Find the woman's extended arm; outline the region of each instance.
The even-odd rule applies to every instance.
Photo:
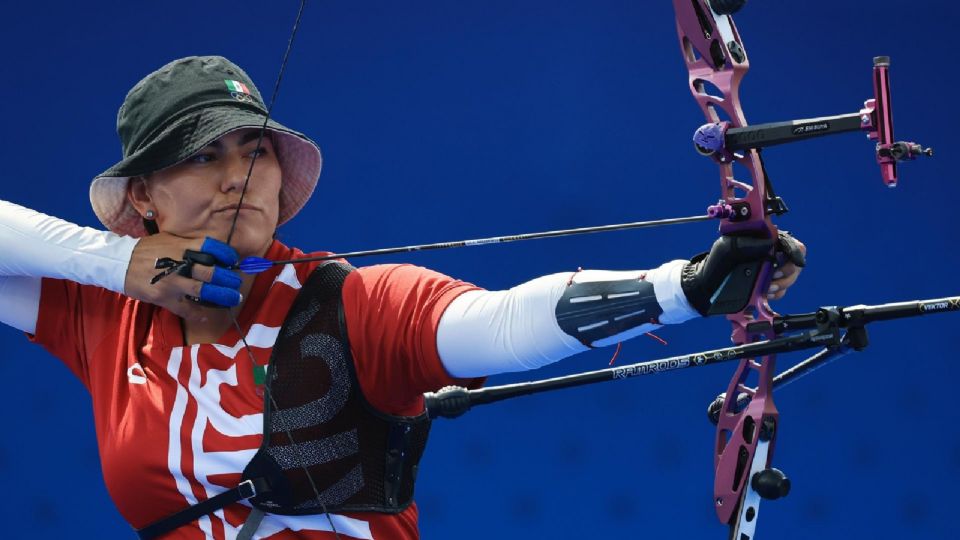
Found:
[[[467,378],[534,369],[597,346],[613,344],[650,331],[662,324],[680,323],[700,315],[688,304],[681,287],[681,271],[688,261],[676,260],[650,271],[606,271],[592,270],[543,276],[505,291],[469,291],[456,298],[443,313],[437,332],[438,351],[445,368],[454,377]]]
[[[469,291],[454,299],[442,314],[437,331],[438,352],[445,369],[454,377],[467,378],[534,369],[590,348],[614,344],[647,332],[663,324],[680,323],[700,315],[732,313],[745,308],[756,284],[758,272],[737,270],[743,264],[758,266],[771,257],[771,247],[780,259],[765,292],[770,300],[780,298],[796,280],[805,261],[806,247],[800,242],[782,230],[776,239],[747,236],[724,236],[715,241],[709,252],[697,256],[691,261],[675,260],[649,271],[585,271],[544,276],[505,291]],[[730,278],[736,276],[753,276],[753,282]]]

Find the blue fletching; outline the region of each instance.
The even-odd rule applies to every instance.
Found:
[[[259,257],[251,257],[253,256],[244,258],[237,267],[243,272],[247,274],[256,274],[264,271],[272,267],[275,264],[270,260]]]

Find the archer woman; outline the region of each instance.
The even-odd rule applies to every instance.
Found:
[[[582,271],[544,276],[506,291],[488,291],[423,268],[407,265],[381,265],[355,269],[344,262],[281,264],[253,277],[232,271],[240,257],[259,256],[276,261],[304,258],[305,254],[274,239],[274,231],[298,212],[313,193],[321,168],[320,149],[307,137],[270,120],[256,87],[240,68],[221,57],[193,57],[176,60],[144,78],[128,94],[117,118],[124,159],[93,180],[89,199],[108,232],[85,228],[9,203],[0,202],[0,320],[23,331],[64,362],[90,391],[105,482],[121,513],[142,538],[409,539],[418,537],[414,482],[429,428],[421,395],[450,384],[478,387],[489,374],[533,369],[591,348],[620,342],[664,324],[676,324],[708,312],[710,300],[734,265],[766,258],[775,247],[793,260],[780,267],[768,291],[777,299],[797,280],[804,246],[793,239],[722,238],[697,262],[677,260],[648,271]]]

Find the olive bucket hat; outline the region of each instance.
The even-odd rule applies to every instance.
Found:
[[[227,59],[219,56],[204,56],[178,59],[151,73],[129,91],[118,113],[117,130],[122,144],[123,160],[93,179],[90,189],[90,200],[96,215],[108,229],[118,234],[139,237],[147,235],[142,218],[127,200],[127,186],[130,178],[149,174],[180,163],[227,133],[244,128],[262,128],[267,114],[261,95],[245,72]],[[273,143],[282,173],[278,225],[288,221],[304,206],[315,188],[321,169],[322,159],[319,147],[306,136],[271,120],[265,125]]]

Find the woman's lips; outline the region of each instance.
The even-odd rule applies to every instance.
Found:
[[[234,204],[218,208],[214,213],[229,212],[237,212],[238,208],[238,205]],[[248,204],[244,204],[239,206],[239,210],[242,211],[248,210],[255,211],[261,211],[258,207]]]

